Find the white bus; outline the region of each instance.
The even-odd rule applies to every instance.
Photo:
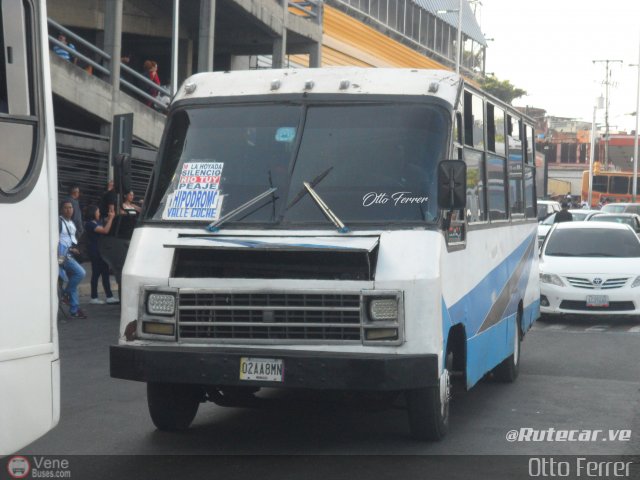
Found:
[[[465,84],[459,75],[443,71],[345,68],[197,74],[184,82],[173,103],[139,226],[134,231],[123,273],[121,337],[110,353],[111,377],[147,382],[148,403],[152,421],[161,431],[188,428],[201,402],[212,401],[220,405],[244,404],[261,387],[386,393],[405,396],[411,433],[418,439],[439,439],[447,432],[452,378],[469,389],[490,371],[501,380],[513,381],[518,373],[521,339],[539,315],[539,304],[532,122],[511,108]]]
[[[2,286],[0,294],[0,456],[12,453],[38,438],[57,424],[60,411],[59,359],[56,316],[58,306],[56,292],[57,266],[58,219],[55,141],[48,54],[47,19],[44,0],[0,0],[0,201]]]

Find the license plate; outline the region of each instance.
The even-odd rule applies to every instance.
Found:
[[[608,296],[604,295],[590,295],[586,297],[586,307],[608,307],[609,303]]]
[[[240,380],[268,381],[271,382],[282,382],[284,377],[284,365],[282,359],[255,358],[253,357],[241,357],[240,362]]]

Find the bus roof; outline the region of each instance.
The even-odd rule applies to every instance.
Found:
[[[269,95],[278,94],[327,94],[420,95],[440,97],[451,105],[455,104],[461,82],[461,77],[450,71],[439,70],[339,67],[335,68],[263,70],[200,73],[192,76],[185,81],[176,94],[175,101],[213,97]]]

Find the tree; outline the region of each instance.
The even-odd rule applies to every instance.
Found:
[[[516,87],[507,80],[500,81],[497,77],[490,75],[485,77],[481,82],[481,87],[488,93],[494,96],[508,104],[512,104],[512,101],[527,94],[525,90]]]

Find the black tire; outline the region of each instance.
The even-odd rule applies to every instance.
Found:
[[[147,383],[147,396],[149,412],[154,425],[161,431],[178,431],[187,429],[194,419],[203,396],[201,388],[191,385],[156,383]]]
[[[514,353],[507,358],[497,366],[493,370],[494,379],[500,382],[507,383],[512,383],[518,378],[520,364],[521,342],[521,334],[520,321],[521,315],[518,313],[514,338]]]
[[[447,356],[446,366],[441,375],[440,387],[428,387],[406,391],[405,393],[410,431],[412,436],[418,440],[439,441],[448,433],[449,423],[450,378],[449,373],[451,366],[452,356],[450,352]]]

